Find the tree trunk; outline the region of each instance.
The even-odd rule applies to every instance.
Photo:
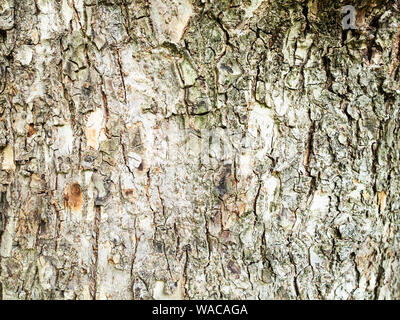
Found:
[[[400,192],[399,52],[400,48],[400,14],[394,1],[355,1],[355,29],[347,29],[342,8],[350,3],[339,0],[33,0],[0,0],[0,299],[396,299],[400,298]]]

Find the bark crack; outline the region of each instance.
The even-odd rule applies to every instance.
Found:
[[[101,206],[96,206],[95,209],[94,231],[95,235],[95,240],[93,246],[93,257],[94,261],[92,263],[92,268],[91,272],[92,276],[91,283],[91,289],[92,299],[95,300],[97,299],[98,274],[98,262],[99,240],[100,233],[101,215]]]

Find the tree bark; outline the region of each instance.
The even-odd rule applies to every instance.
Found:
[[[0,0],[0,299],[400,299],[399,230],[400,198],[399,79],[400,15],[395,1],[352,1],[356,11],[355,29],[345,30],[342,25],[344,1],[308,0]]]

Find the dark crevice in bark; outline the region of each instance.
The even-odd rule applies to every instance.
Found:
[[[376,278],[376,283],[374,289],[374,299],[377,300],[379,299],[379,293],[383,283],[385,270],[383,267],[384,258],[382,254],[380,265],[379,263],[379,265]]]
[[[134,271],[135,263],[136,261],[138,244],[140,240],[140,239],[137,234],[137,220],[135,217],[134,224],[135,229],[134,233],[135,241],[134,250],[132,256],[132,260],[130,270],[130,274],[131,282],[130,284],[132,299],[135,300],[135,292],[134,290],[136,278],[137,274]]]
[[[9,206],[7,199],[7,195],[6,192],[0,192],[0,249],[2,246],[2,239],[7,226],[8,219],[7,214]],[[0,254],[0,277],[1,277],[3,270],[3,261],[1,253]],[[3,284],[1,280],[0,281],[0,300],[4,299],[3,298]]]
[[[293,284],[295,291],[295,292],[297,299],[301,299],[300,292],[297,279],[298,275],[297,270],[297,266],[295,262],[294,261],[293,255],[290,251],[288,253],[290,262],[293,266],[294,267]],[[290,250],[289,244],[288,247],[289,251]]]
[[[92,299],[95,300],[97,299],[96,294],[97,294],[98,280],[98,263],[99,241],[100,234],[101,216],[101,206],[96,206],[95,209],[94,229],[95,237],[93,246],[92,251],[93,249],[93,257],[94,261],[92,262],[91,275],[91,291]]]
[[[125,79],[121,62],[120,51],[119,49],[116,50],[117,54],[117,60],[119,68],[119,71],[121,79],[124,92],[124,102],[127,103],[127,95],[126,90]]]
[[[311,111],[309,109],[309,117],[311,121],[311,124],[308,134],[306,146],[306,150],[304,164],[306,172],[308,176],[311,176],[311,172],[309,167],[311,160],[311,159],[313,152],[313,146],[315,127],[315,122],[312,120],[311,119]]]

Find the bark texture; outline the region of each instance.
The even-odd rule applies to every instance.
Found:
[[[0,0],[0,299],[400,299],[400,165],[399,76],[400,18],[397,1],[255,0]],[[357,11],[356,30],[343,30],[341,8],[352,3]],[[230,137],[222,144],[217,135]],[[232,147],[231,153],[221,152],[221,148]]]

